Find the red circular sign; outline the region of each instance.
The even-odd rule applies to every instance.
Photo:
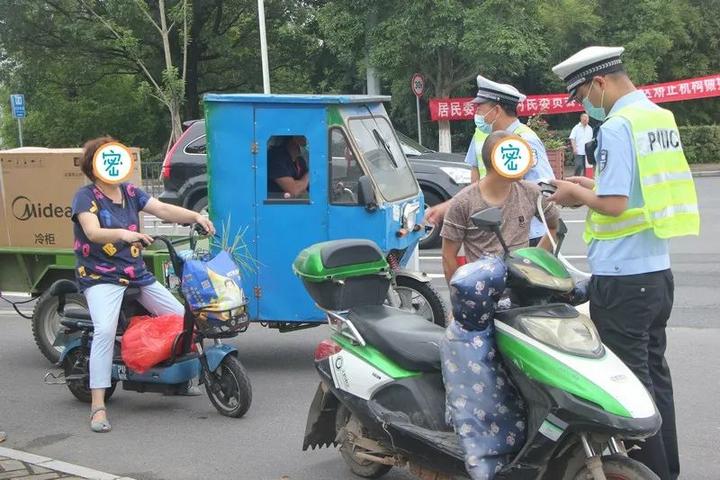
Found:
[[[417,97],[421,97],[423,95],[425,87],[425,80],[423,76],[419,73],[415,73],[412,77],[411,82],[411,88],[413,92]]]

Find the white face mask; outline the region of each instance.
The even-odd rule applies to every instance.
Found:
[[[593,81],[587,95],[582,99],[582,104],[588,116],[602,122],[604,121],[607,115],[603,107],[604,99],[604,95],[605,91],[602,89],[601,103],[599,107],[595,107],[589,100],[589,95],[595,83]]]
[[[477,128],[480,131],[488,134],[492,132],[493,126],[496,120],[488,124],[485,118],[490,112],[489,110],[486,114],[475,113],[474,117],[474,121]]]

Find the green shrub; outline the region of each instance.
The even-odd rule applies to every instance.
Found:
[[[679,127],[680,134],[685,156],[690,164],[707,163],[720,163],[720,125],[706,125],[704,126],[689,126]]]

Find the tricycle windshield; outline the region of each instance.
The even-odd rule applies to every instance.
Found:
[[[350,131],[354,138],[371,176],[377,185],[383,198],[390,202],[410,197],[418,194],[418,186],[407,160],[388,120],[383,117],[358,117],[349,119],[348,123]]]

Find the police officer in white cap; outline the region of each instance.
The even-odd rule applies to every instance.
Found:
[[[536,182],[545,179],[554,179],[554,174],[548,159],[544,144],[531,128],[519,121],[516,113],[518,104],[527,97],[511,85],[498,83],[479,75],[477,79],[478,93],[472,102],[475,106],[475,113],[474,118],[476,129],[465,159],[466,163],[474,167],[472,171],[472,183],[476,182],[487,173],[481,155],[483,142],[491,132],[498,131],[505,131],[519,135],[529,143],[533,151],[535,159],[535,164],[525,176],[524,180]],[[535,247],[546,233],[545,227],[538,219],[533,217],[530,226],[530,245]],[[437,225],[444,216],[449,205],[449,201],[429,209],[426,215],[426,221]]]
[[[693,179],[683,152],[677,127],[672,113],[653,104],[642,91],[637,90],[625,72],[621,58],[623,47],[595,47],[584,49],[554,67],[553,71],[565,81],[571,98],[582,104],[590,117],[604,122],[598,132],[596,152],[596,180],[573,176],[565,181],[554,181],[559,190],[550,198],[563,205],[585,205],[589,207],[584,236],[589,246],[588,260],[593,274],[590,286],[590,312],[604,343],[624,361],[645,385],[654,398],[663,421],[661,432],[639,445],[642,449],[630,451],[630,455],[646,464],[663,480],[676,479],[680,473],[671,375],[665,359],[666,327],[673,305],[674,286],[670,263],[668,240],[674,237],[699,234],[699,215]]]

